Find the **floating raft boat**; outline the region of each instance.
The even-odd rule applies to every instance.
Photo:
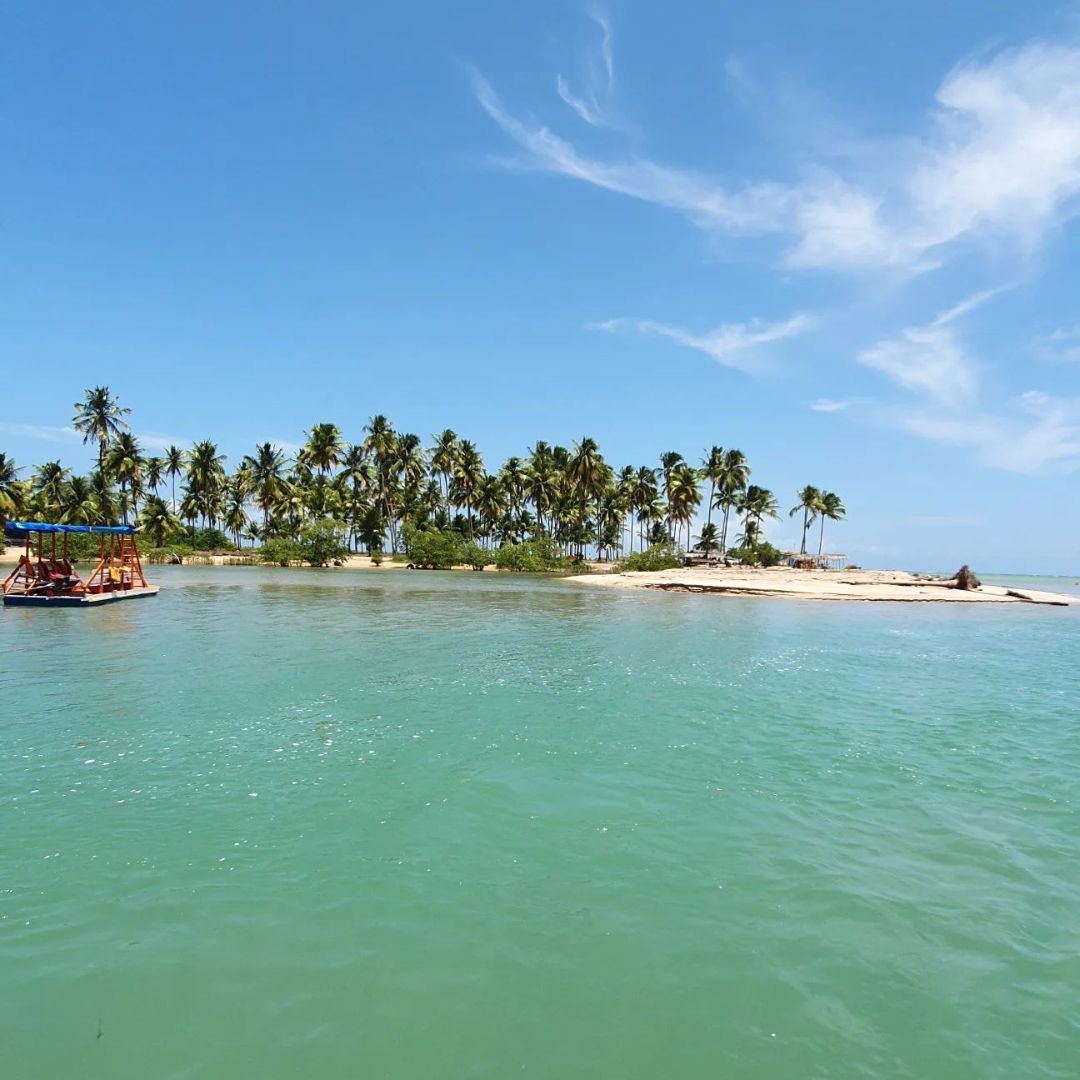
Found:
[[[37,522],[9,522],[5,527],[6,538],[24,543],[24,552],[15,568],[2,583],[4,606],[85,607],[155,595],[160,589],[146,581],[139,556],[134,527],[128,526],[62,525]],[[84,582],[69,559],[68,538],[73,534],[100,536],[99,554],[94,569]]]

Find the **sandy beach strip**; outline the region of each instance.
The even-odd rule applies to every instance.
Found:
[[[1077,605],[1077,597],[1051,592],[986,584],[974,591],[957,590],[947,578],[896,571],[870,570],[797,570],[789,568],[697,567],[651,572],[613,573],[605,564],[592,564],[594,573],[561,579],[576,584],[606,588],[807,600],[890,602],[1030,604],[1057,606]],[[377,566],[367,555],[351,555],[343,560],[340,569],[392,571],[408,570],[407,563],[385,559]],[[211,555],[184,562],[188,565],[241,565],[241,555]],[[0,556],[0,566],[14,566],[23,549],[11,545]],[[455,570],[473,572],[467,566]]]
[[[572,577],[565,580],[590,586],[621,589],[645,589],[672,592],[813,600],[899,602],[989,603],[1034,604],[1065,606],[1076,603],[1075,597],[1056,593],[989,585],[970,591],[956,590],[948,579],[893,571],[857,570],[798,570],[782,567],[764,569],[735,567],[727,568],[694,567],[654,572],[633,572]]]

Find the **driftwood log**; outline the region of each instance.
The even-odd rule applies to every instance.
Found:
[[[977,577],[966,563],[949,579],[955,582],[955,588],[965,591],[981,588],[981,583]]]

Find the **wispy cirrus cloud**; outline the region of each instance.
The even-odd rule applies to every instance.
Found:
[[[615,81],[613,41],[613,27],[609,16],[602,9],[594,8],[588,12],[589,17],[600,31],[600,40],[597,47],[588,53],[582,66],[581,80],[583,88],[578,94],[571,87],[566,77],[560,72],[556,79],[556,90],[559,97],[586,123],[592,126],[602,126],[608,123],[607,112]]]
[[[1002,235],[1032,249],[1061,217],[1075,212],[1080,186],[1080,48],[1036,42],[954,70],[941,82],[927,128],[920,134],[880,141],[876,156],[890,159],[890,168],[862,175],[854,162],[845,175],[821,162],[802,169],[797,179],[764,179],[737,185],[636,156],[607,160],[587,154],[543,125],[526,123],[508,110],[484,76],[474,72],[473,85],[478,102],[522,152],[517,164],[555,173],[676,211],[705,231],[736,235],[774,235],[786,240],[785,264],[802,269],[853,269],[875,265],[916,272],[938,264],[957,241],[983,234]]]
[[[860,405],[864,404],[863,399],[842,399],[818,398],[810,404],[810,410],[825,413],[836,413],[844,411]]]
[[[83,434],[70,426],[55,426],[2,421],[0,425],[0,433],[29,440],[66,444],[83,442],[84,438]],[[136,438],[144,451],[157,452],[163,451],[173,445],[185,448],[192,444],[192,440],[180,437],[150,432],[136,433]]]
[[[878,371],[908,390],[925,392],[940,405],[958,407],[970,403],[974,398],[977,382],[975,366],[954,332],[947,326],[932,326],[905,329],[899,338],[881,341],[858,354],[857,359],[860,364]]]
[[[0,425],[0,433],[21,438],[58,443],[82,442],[82,435],[72,427],[54,426],[2,421]]]
[[[175,445],[181,449],[185,449],[191,446],[195,440],[184,437],[148,432],[140,432],[135,435],[143,449],[155,452],[161,452]]]
[[[593,324],[593,329],[609,332],[631,331],[672,340],[683,346],[702,352],[720,364],[749,373],[760,371],[760,349],[770,344],[803,334],[813,326],[813,318],[803,313],[797,313],[786,320],[770,324],[757,319],[742,323],[725,324],[700,334],[652,320],[619,318]]]
[[[1048,334],[1036,337],[1033,343],[1034,350],[1041,359],[1054,363],[1080,363],[1080,325],[1069,327],[1061,327]]]
[[[274,447],[283,451],[290,456],[295,457],[303,450],[303,444],[288,440],[271,440]]]
[[[947,445],[971,449],[980,463],[1009,472],[1032,475],[1051,471],[1070,472],[1080,469],[1080,399],[1055,397],[1032,389],[1020,395],[995,412],[974,412],[959,416],[920,412],[901,409],[893,412],[891,418],[897,427],[929,440]]]
[[[1031,475],[1048,472],[1070,472],[1080,468],[1080,399],[1029,390],[991,407],[980,402],[979,363],[961,334],[960,320],[1012,286],[1004,286],[971,295],[940,314],[926,326],[906,329],[897,337],[883,341],[857,355],[858,362],[884,374],[897,385],[918,395],[914,401],[892,405],[861,401],[860,418],[872,425],[900,430],[939,444],[969,450],[980,464],[1000,470]],[[810,405],[819,412],[839,412],[852,403],[823,400]]]
[[[906,389],[925,393],[939,405],[954,408],[961,408],[974,402],[978,383],[977,366],[953,325],[1012,286],[1002,286],[972,294],[939,314],[927,326],[906,328],[898,337],[881,341],[859,353],[856,359],[862,365],[879,371]]]
[[[541,168],[583,181],[601,188],[674,210],[690,218],[703,227],[750,233],[767,231],[778,213],[778,204],[788,201],[789,195],[778,185],[760,185],[732,195],[702,178],[641,159],[604,164],[580,154],[572,144],[543,126],[533,127],[519,120],[505,108],[500,98],[483,75],[474,70],[471,75],[474,92],[481,107],[527,154],[513,164]]]

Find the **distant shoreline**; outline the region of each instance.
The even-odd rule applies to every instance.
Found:
[[[589,563],[590,573],[561,577],[570,583],[601,588],[820,601],[1020,604],[1054,606],[1077,606],[1077,597],[1045,590],[987,584],[975,591],[960,591],[944,576],[880,570],[798,570],[786,567],[761,568],[741,567],[692,567],[653,572],[615,572],[611,564]],[[406,571],[409,564],[385,558],[377,565],[368,555],[350,555],[328,569],[378,571]],[[242,553],[194,556],[199,561],[184,561],[184,566],[260,566],[273,569],[272,564],[257,562]],[[22,549],[11,547],[0,555],[0,566],[14,566]],[[470,567],[462,566],[446,572],[474,571]],[[510,572],[487,567],[485,573]],[[153,565],[146,565],[148,576],[152,576]]]

